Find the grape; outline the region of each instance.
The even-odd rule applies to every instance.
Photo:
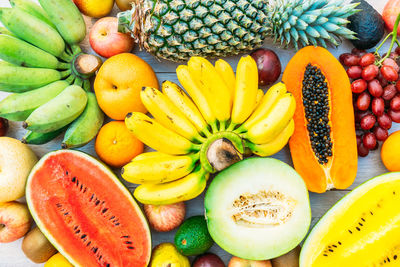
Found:
[[[365,67],[362,72],[362,78],[367,81],[369,81],[373,79],[377,76],[379,72],[379,68],[375,65],[370,65],[366,67]],[[387,67],[389,67],[388,65]]]
[[[374,98],[372,101],[372,111],[376,116],[380,116],[383,115],[385,108],[385,103],[383,99],[381,98]]]
[[[384,66],[390,66],[397,72],[399,72],[400,68],[398,64],[397,65],[396,61],[391,58],[388,58],[384,60],[383,63]]]
[[[360,135],[356,135],[357,147],[361,145],[360,144],[362,143],[362,137]]]
[[[390,109],[395,111],[399,111],[400,109],[400,96],[399,94],[397,95],[391,100],[390,105]]]
[[[377,140],[381,141],[385,141],[387,139],[388,135],[388,130],[378,126],[374,128],[374,133],[377,139]]]
[[[262,86],[273,83],[278,79],[281,73],[281,63],[279,58],[275,52],[269,49],[261,48],[251,53],[251,55],[257,63],[258,69],[259,84]]]
[[[361,77],[362,69],[360,66],[351,66],[351,67],[346,70],[348,71],[346,71],[349,78],[353,79],[357,79]]]
[[[379,126],[385,129],[390,129],[392,125],[392,120],[390,116],[384,113],[385,114],[383,114],[377,118],[377,119]]]
[[[360,123],[362,118],[368,114],[371,114],[370,111],[366,110],[368,111],[356,111],[355,114],[355,121],[356,123]]]
[[[357,105],[358,110],[366,110],[368,109],[370,105],[371,99],[370,95],[366,92],[362,92],[358,97],[356,105]]]
[[[344,65],[348,67],[358,65],[360,60],[360,57],[355,55],[353,55],[349,53],[345,53],[345,54],[340,55],[339,59]]]
[[[366,149],[362,143],[361,142],[360,146],[357,147],[358,151],[358,155],[361,157],[365,157],[369,154],[369,150],[367,148]]]
[[[364,130],[368,130],[372,128],[375,124],[376,122],[376,118],[375,116],[371,114],[367,114],[361,119],[360,124],[361,128]]]
[[[375,57],[372,53],[368,53],[364,55],[360,58],[359,63],[359,65],[363,67],[367,67],[366,66],[374,64],[375,60]]]
[[[399,54],[396,52],[392,52],[390,53],[388,58],[395,60],[397,59]],[[382,56],[382,58],[386,57],[387,53],[384,53]]]
[[[358,79],[358,80],[353,81],[351,85],[351,89],[353,93],[360,93],[366,90],[367,88],[367,83],[366,81],[362,79]]]
[[[383,93],[383,89],[381,85],[377,79],[372,79],[368,84],[368,89],[370,94],[375,97],[381,97]]]
[[[388,85],[388,81],[384,78],[383,77],[380,71],[379,72],[377,78],[381,84],[382,87],[386,87]]]
[[[396,47],[395,52],[395,53],[400,54],[400,47]]]
[[[390,84],[388,85],[384,88],[384,89],[382,97],[383,99],[388,101],[392,99],[396,94],[397,90],[395,85],[391,84]]]
[[[393,121],[397,123],[400,123],[400,111],[389,110],[388,113],[388,114],[392,120]]]
[[[396,86],[397,91],[400,92],[400,80],[398,81],[397,81],[395,86]]]
[[[380,71],[385,79],[390,82],[391,81],[396,81],[398,78],[398,72],[396,72],[394,68],[390,66],[385,65],[383,66],[382,66]]]
[[[363,143],[364,147],[370,150],[375,149],[377,142],[376,143],[376,138],[374,134],[370,132],[364,134],[363,139]]]
[[[361,57],[367,53],[366,50],[362,50],[355,48],[354,47],[351,51],[351,53],[357,56]]]

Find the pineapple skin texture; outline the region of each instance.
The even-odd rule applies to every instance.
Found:
[[[234,55],[248,51],[261,46],[267,35],[267,29],[265,25],[268,19],[268,5],[266,0],[242,0],[236,1],[224,0],[145,0],[140,3],[144,12],[143,17],[141,38],[143,46],[150,52],[160,58],[175,61],[183,61],[193,56],[212,57],[224,57],[228,55]]]

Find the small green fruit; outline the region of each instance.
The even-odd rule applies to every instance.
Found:
[[[175,236],[175,245],[180,253],[187,256],[192,256],[202,254],[210,249],[214,242],[209,233],[207,227],[206,219],[202,216],[193,216],[186,220],[180,227],[177,232]]]

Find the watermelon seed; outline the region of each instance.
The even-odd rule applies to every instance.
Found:
[[[76,179],[76,177],[73,177],[71,181],[74,183],[75,183]]]
[[[352,233],[352,231],[350,230],[348,230],[351,235]]]
[[[62,205],[59,203],[56,204],[57,207],[61,207]]]
[[[123,243],[127,244],[132,244],[132,242],[130,241],[127,241]]]
[[[119,226],[121,224],[119,222],[115,224],[115,226]]]
[[[94,254],[95,253],[99,250],[98,249],[97,247],[93,247],[92,249]]]
[[[67,176],[69,174],[67,170],[66,173]]]
[[[103,215],[108,209],[108,208],[104,208],[102,211]]]
[[[360,231],[360,228],[358,227],[355,228],[359,231]]]
[[[96,207],[100,202],[98,199],[95,203]]]
[[[133,250],[134,248],[135,247],[129,246],[126,248]]]
[[[88,247],[91,243],[91,242],[90,240],[87,244]]]
[[[397,259],[397,255],[394,255],[393,258],[395,261]]]
[[[81,192],[83,188],[83,185],[81,183],[80,190]]]
[[[328,250],[331,252],[333,252],[333,250],[331,249]]]
[[[129,238],[129,236],[121,236],[121,238]]]
[[[387,261],[390,262],[389,256],[388,258],[387,256]]]
[[[87,189],[87,188],[86,186],[83,192],[84,193],[86,193]]]
[[[80,229],[79,228],[76,232],[75,230],[75,234],[79,234],[80,233]]]
[[[92,194],[90,199],[90,203],[93,199],[94,197],[94,194]]]
[[[360,219],[364,222],[365,222],[365,219],[363,218]]]
[[[65,215],[65,216],[69,214],[69,212],[67,212],[63,214]]]
[[[323,256],[329,256],[327,254],[323,254]]]
[[[364,225],[359,222],[359,225],[362,226]]]
[[[339,241],[338,244],[341,245],[343,244]]]
[[[335,245],[331,245],[336,248],[338,247]]]
[[[77,187],[79,184],[79,180],[77,178],[76,183]]]
[[[393,191],[393,195],[395,195],[395,191]]]
[[[84,233],[81,237],[82,240],[84,238],[88,235],[85,234]]]
[[[99,260],[103,259],[102,258],[102,255],[100,255]]]
[[[373,215],[373,213],[374,212],[370,211],[370,214]]]
[[[106,267],[110,267],[110,264],[108,263],[107,262]]]
[[[115,218],[114,214],[113,216],[111,216],[109,220],[111,220]],[[128,237],[128,236],[127,235],[127,237]]]
[[[75,225],[74,230],[77,230],[78,226],[76,226]]]

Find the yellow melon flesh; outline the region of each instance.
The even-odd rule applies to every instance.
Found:
[[[309,267],[368,266],[400,266],[400,173],[390,173],[373,179],[362,185],[349,194],[334,206],[321,220],[315,227],[305,242],[300,259],[300,266]]]

